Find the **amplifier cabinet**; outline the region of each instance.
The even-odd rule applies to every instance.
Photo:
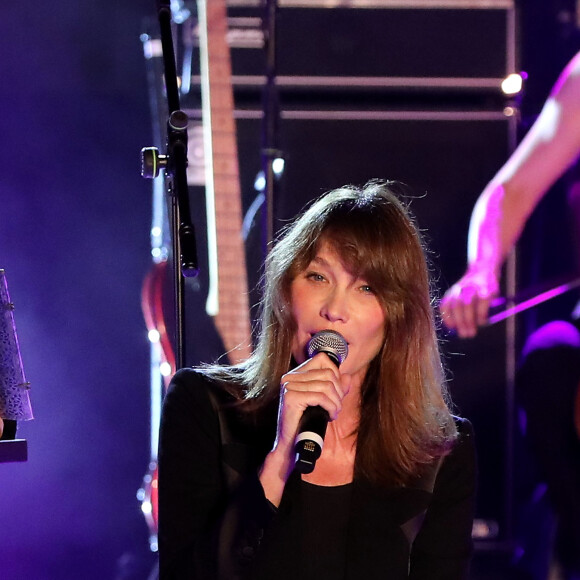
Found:
[[[516,72],[515,9],[510,0],[455,1],[451,0],[397,2],[383,1],[317,2],[281,2],[277,12],[276,24],[277,82],[281,88],[318,88],[333,87],[356,88],[381,88],[414,87],[427,90],[453,87],[468,90],[499,90],[501,80],[508,74]],[[262,84],[265,68],[263,47],[262,8],[255,2],[229,2],[229,41],[232,51],[233,81],[236,86],[258,86]],[[195,29],[191,30],[190,45],[196,46]],[[200,79],[194,72],[194,83]]]

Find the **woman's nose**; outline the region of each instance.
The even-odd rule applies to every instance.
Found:
[[[338,289],[334,289],[328,293],[322,305],[320,314],[325,318],[331,322],[341,321],[346,322],[348,319],[348,301],[345,292]]]

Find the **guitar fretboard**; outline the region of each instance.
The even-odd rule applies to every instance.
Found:
[[[207,309],[213,317],[231,363],[238,362],[248,357],[251,351],[251,334],[245,253],[241,230],[242,215],[235,121],[233,115],[234,105],[231,78],[231,64],[229,47],[227,41],[227,13],[225,0],[198,0],[198,15],[200,31],[200,52],[201,56],[203,117],[206,165],[206,191],[208,222],[208,240],[210,263],[210,286]]]

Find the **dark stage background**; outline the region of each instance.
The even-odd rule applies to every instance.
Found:
[[[28,439],[29,462],[0,465],[0,577],[4,580],[146,579],[156,560],[148,547],[148,530],[135,495],[149,463],[149,347],[140,306],[141,283],[150,266],[151,184],[140,177],[139,149],[154,144],[145,65],[140,34],[150,27],[143,22],[155,13],[155,0],[123,0],[111,3],[78,1],[51,5],[37,1],[1,4],[0,77],[0,129],[4,167],[0,181],[0,267],[6,270],[25,370],[30,383],[35,421],[19,424],[19,436]],[[365,152],[354,176],[343,175],[346,166],[321,137],[329,138],[344,158],[350,156],[340,142],[340,124],[315,119],[303,133],[300,116],[282,122],[284,145],[295,151],[289,162],[287,190],[311,183],[311,198],[335,180],[360,182],[371,177],[406,178],[418,191],[449,196],[446,178],[463,201],[455,208],[465,221],[473,199],[504,158],[506,139],[488,137],[499,146],[487,155],[480,139],[481,126],[465,133],[449,131],[445,140],[437,131],[418,148],[414,142],[382,142],[380,133],[406,123],[423,130],[414,120],[342,121],[353,126],[352,136],[380,155],[407,158],[414,155],[419,166],[432,162],[427,176],[415,177],[413,162],[404,167],[405,176],[366,174],[377,166]],[[522,67],[530,72],[529,97],[523,111],[532,119],[561,67],[578,46],[558,25],[557,11],[566,1],[527,0],[522,14]],[[240,122],[239,138],[248,161],[241,173],[250,191],[258,155],[255,120]],[[456,254],[445,253],[450,283],[463,267],[465,225],[451,222],[458,237]],[[450,177],[430,154],[456,155],[482,161]],[[321,171],[300,156],[302,134],[318,152]],[[484,555],[480,578],[501,578],[491,556]],[[444,228],[445,216],[423,214],[417,205],[418,219],[433,220],[447,239],[453,232]],[[298,201],[292,198],[292,204],[281,201],[280,215],[295,212]],[[306,167],[319,177],[316,182],[304,171]],[[333,171],[332,163],[340,163],[340,171]],[[343,109],[360,109],[345,102]]]
[[[140,177],[140,149],[152,140],[141,35],[143,17],[156,9],[153,1],[92,2],[87,0],[53,3],[33,2],[3,2],[0,6],[0,111],[1,151],[5,161],[0,180],[0,265],[6,272],[27,379],[32,383],[32,401],[36,420],[19,425],[19,436],[28,439],[29,462],[0,465],[0,577],[6,580],[145,578],[149,558],[147,529],[135,496],[149,460],[149,348],[140,309],[140,285],[149,265],[150,185]]]

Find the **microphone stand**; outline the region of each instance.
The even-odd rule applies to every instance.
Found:
[[[276,84],[277,65],[276,50],[276,34],[277,0],[264,0],[264,11],[263,26],[266,56],[265,83],[263,93],[263,115],[261,160],[265,180],[264,193],[264,210],[262,214],[262,236],[263,256],[267,255],[269,247],[274,235],[274,202],[276,198],[277,180],[274,170],[274,161],[282,156],[278,143],[279,100]]]
[[[164,156],[154,147],[142,149],[142,175],[147,178],[158,177],[160,169],[164,169],[168,183],[167,187],[170,203],[170,222],[172,241],[176,328],[175,333],[175,346],[176,368],[183,368],[185,361],[184,294],[184,277],[196,277],[199,271],[194,227],[191,220],[187,179],[187,152],[188,138],[187,133],[188,115],[180,110],[180,104],[172,30],[172,14],[169,0],[157,0],[157,6],[164,65],[164,75],[169,117],[167,123],[167,152]]]

